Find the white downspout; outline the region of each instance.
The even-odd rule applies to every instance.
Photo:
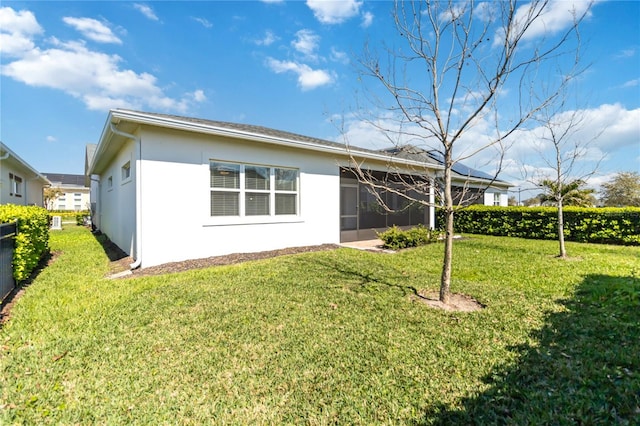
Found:
[[[141,151],[141,142],[140,137],[118,130],[112,121],[110,124],[110,128],[113,133],[124,137],[133,140],[136,146],[137,161],[135,170],[136,186],[135,190],[136,194],[136,220],[135,218],[136,226],[136,260],[129,266],[132,270],[140,267],[142,261],[141,250],[141,170],[141,162],[142,158]]]

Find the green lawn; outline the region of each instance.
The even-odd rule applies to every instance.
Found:
[[[297,255],[169,275],[108,281],[108,260],[97,240],[84,228],[68,227],[51,235],[52,250],[61,253],[55,262],[41,272],[14,306],[11,319],[0,330],[0,424],[437,424],[640,424],[640,248],[567,243],[570,261],[555,259],[556,242],[473,236],[455,243],[453,291],[471,295],[488,307],[477,313],[449,313],[429,308],[410,297],[416,289],[437,290],[443,246],[437,244],[390,255],[345,249]]]

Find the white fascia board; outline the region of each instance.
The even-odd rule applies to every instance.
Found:
[[[233,138],[277,145],[333,154],[367,160],[390,162],[401,165],[425,167],[435,170],[442,170],[443,166],[424,163],[361,150],[360,148],[339,147],[283,138],[234,129],[225,128],[201,123],[188,122],[177,119],[173,119],[165,117],[158,117],[137,112],[113,110],[109,113],[114,119],[161,127],[165,127],[174,129]],[[99,154],[100,147],[99,145],[97,154]]]

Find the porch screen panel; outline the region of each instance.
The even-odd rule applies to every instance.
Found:
[[[359,200],[360,200],[359,209],[359,225],[360,229],[375,228],[385,228],[387,216],[386,212],[382,206],[378,203],[377,199],[370,191],[376,190],[363,185],[359,186],[360,195]],[[385,194],[381,192],[381,196],[385,196]]]

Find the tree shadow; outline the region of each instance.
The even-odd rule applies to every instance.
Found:
[[[378,285],[397,290],[403,294],[420,299],[427,299],[424,295],[420,294],[419,289],[411,285],[400,284],[409,278],[404,271],[398,269],[393,267],[385,267],[383,271],[372,271],[361,268],[346,261],[342,261],[337,259],[313,259],[313,263],[307,266],[310,268],[319,266],[326,271],[330,271],[338,274],[342,277],[348,277],[355,283],[354,286],[361,290],[365,290],[369,287]],[[310,262],[306,259],[298,259],[302,262]]]
[[[589,275],[584,278],[573,298],[560,301],[565,309],[549,314],[544,327],[531,335],[533,343],[514,348],[521,354],[516,363],[493,372],[483,379],[490,386],[486,391],[462,400],[457,410],[444,405],[427,407],[423,420],[415,424],[493,424],[497,425],[554,424],[640,424],[640,276],[618,277],[602,275]]]

